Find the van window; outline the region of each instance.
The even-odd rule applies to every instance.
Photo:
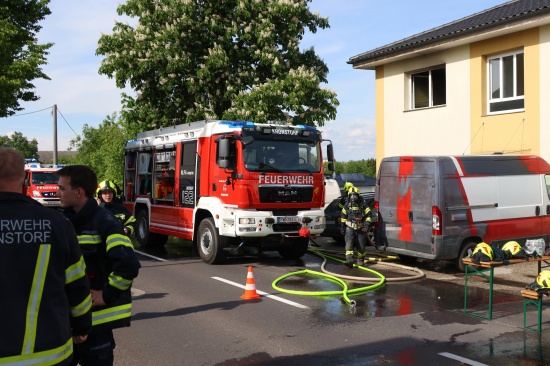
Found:
[[[547,192],[548,197],[550,198],[550,175],[545,175],[545,180]]]

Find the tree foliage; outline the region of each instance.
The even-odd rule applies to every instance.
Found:
[[[38,44],[36,35],[41,29],[39,22],[51,13],[48,7],[49,0],[0,0],[0,59],[0,117],[10,116],[22,110],[19,101],[35,101],[40,98],[34,93],[32,81],[40,78],[49,80],[50,78],[42,72],[41,65],[47,64],[45,56],[49,54],[48,50],[53,44]]]
[[[96,53],[105,56],[98,72],[115,79],[118,88],[129,86],[136,92],[136,98],[124,93],[122,117],[134,127],[135,132],[170,125],[205,119],[230,119],[260,122],[283,120],[296,124],[323,126],[325,121],[336,118],[336,93],[320,86],[327,81],[328,68],[312,49],[300,50],[299,43],[308,29],[312,33],[329,27],[328,19],[312,13],[306,4],[312,0],[233,0],[215,1],[165,0],[129,0],[118,7],[118,15],[126,15],[139,20],[135,28],[117,21],[111,35],[102,35]]]
[[[21,132],[14,132],[12,135],[0,136],[0,147],[10,147],[14,148],[26,158],[39,158],[38,149],[38,143],[36,139],[32,139],[30,142]]]
[[[336,162],[335,167],[335,173],[337,174],[348,173],[346,174],[355,173],[360,173],[366,176],[371,177],[376,177],[376,159],[371,158],[369,159],[364,159],[356,161],[351,160],[346,162]],[[327,166],[325,166],[325,171],[328,171]]]
[[[72,164],[84,164],[90,166],[95,172],[99,181],[107,179],[112,180],[119,184],[123,182],[124,150],[125,142],[129,139],[129,135],[122,122],[117,119],[117,114],[109,116],[96,128],[90,126],[85,124],[83,128],[82,135],[70,141],[70,147],[78,152]]]

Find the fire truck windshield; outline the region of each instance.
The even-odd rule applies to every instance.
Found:
[[[32,184],[38,185],[47,184],[57,184],[59,179],[54,173],[55,172],[32,172]]]
[[[243,147],[243,151],[245,167],[248,171],[289,172],[308,172],[313,173],[320,172],[321,156],[318,142],[312,141],[267,140],[263,140],[256,138],[253,142]]]

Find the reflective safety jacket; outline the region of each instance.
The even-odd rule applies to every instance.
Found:
[[[122,224],[128,231],[128,235],[134,234],[135,230],[136,219],[131,213],[123,204],[116,202],[109,202],[111,203],[102,202],[100,205],[111,212]]]
[[[71,208],[64,213],[69,217],[75,228],[86,265],[86,271],[91,284],[91,290],[103,290],[103,300],[107,305],[99,307],[92,307],[92,334],[105,329],[111,329],[130,325],[131,309],[131,286],[134,278],[138,275],[140,264],[135,254],[132,242],[124,233],[122,225],[111,213],[98,206],[96,199],[90,198],[83,208],[76,214]]]
[[[73,348],[72,335],[84,335],[89,332],[91,325],[91,299],[89,282],[85,274],[85,265],[72,224],[61,214],[22,194],[16,193],[0,192],[0,365],[66,365],[71,361]]]
[[[349,227],[356,230],[366,229],[372,221],[372,214],[370,208],[367,204],[365,200],[359,195],[359,199],[356,204],[352,203],[348,198],[342,210],[341,219],[341,224]]]

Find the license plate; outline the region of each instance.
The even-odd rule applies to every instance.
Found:
[[[285,217],[278,217],[277,220],[278,223],[285,223],[296,222],[300,222],[300,218],[296,216],[287,216]]]

